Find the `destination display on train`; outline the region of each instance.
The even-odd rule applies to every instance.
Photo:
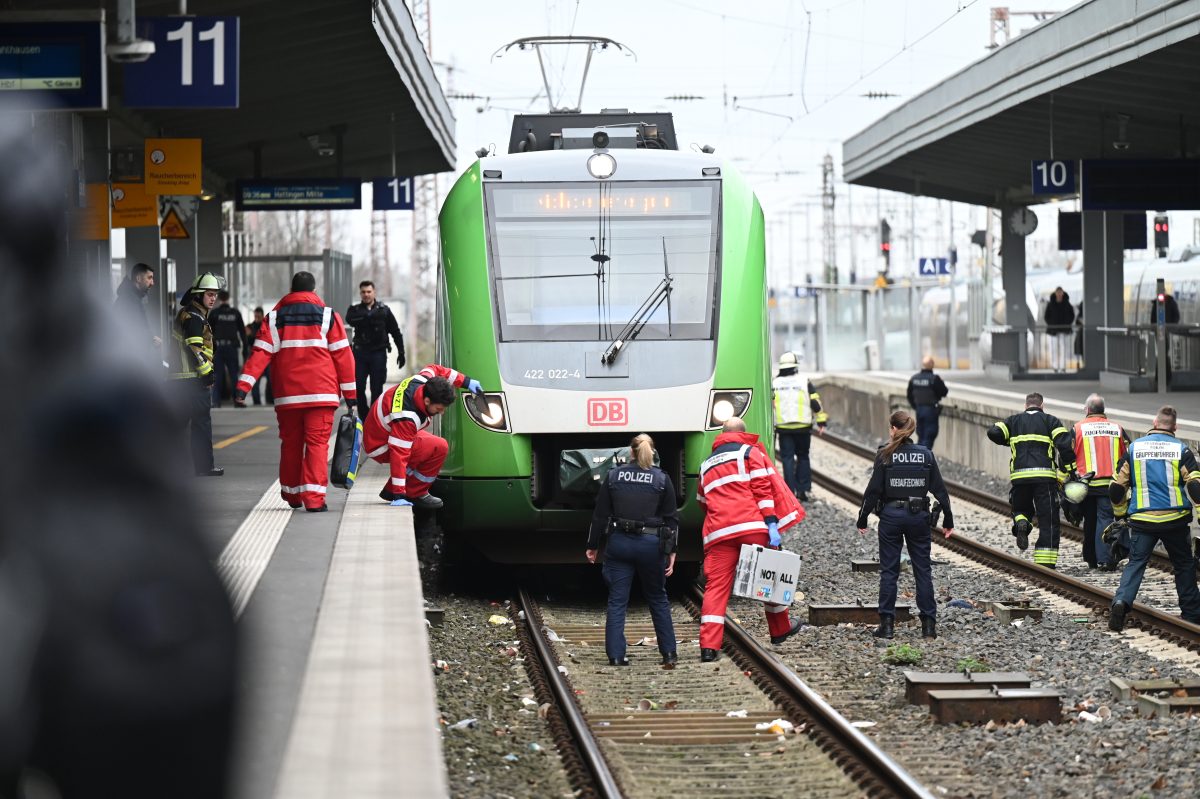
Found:
[[[494,186],[492,192],[493,213],[501,217],[555,215],[567,216],[584,215],[591,216],[602,209],[621,216],[690,215],[711,213],[714,190],[712,185],[680,186],[653,185],[622,187],[612,184],[604,184],[603,189],[594,184],[577,187],[530,187]]]

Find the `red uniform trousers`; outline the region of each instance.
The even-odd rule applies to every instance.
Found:
[[[700,627],[700,647],[708,649],[720,649],[722,645],[726,610],[732,590],[742,544],[757,544],[768,547],[769,541],[767,532],[756,532],[751,534],[720,539],[704,549],[704,571],[706,579]],[[770,636],[784,635],[790,630],[791,624],[787,605],[765,604],[765,610]]]
[[[448,454],[448,443],[444,439],[420,429],[410,449],[404,449],[399,444],[408,443],[389,435],[388,450],[373,458],[377,462],[390,464],[391,478],[386,489],[399,496],[414,498],[428,494],[431,484],[435,481]],[[409,453],[403,472],[399,471],[402,453]]]
[[[328,449],[335,407],[309,407],[305,408],[276,408],[281,444],[279,475],[282,498],[290,504],[302,503],[306,508],[318,508],[325,504],[328,478]]]

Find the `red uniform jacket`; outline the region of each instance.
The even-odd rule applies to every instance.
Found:
[[[403,480],[406,474],[407,462],[418,433],[430,424],[430,417],[425,414],[424,385],[431,377],[444,377],[456,388],[462,388],[470,379],[464,373],[436,364],[429,364],[417,373],[384,392],[373,404],[364,423],[364,447],[369,457],[378,458],[392,446],[391,463],[393,476]],[[403,494],[404,485],[393,485],[393,490]]]
[[[781,531],[804,518],[804,511],[773,467],[757,435],[748,433],[721,433],[714,442],[713,454],[701,464],[698,500],[707,506],[702,536],[705,548],[716,542],[767,532],[767,522],[776,521]]]
[[[356,399],[355,365],[341,317],[312,292],[292,292],[284,297],[264,319],[255,339],[253,351],[238,382],[238,391],[248,393],[267,366],[272,366],[271,382],[276,409],[320,407],[337,407],[342,396],[351,401]]]

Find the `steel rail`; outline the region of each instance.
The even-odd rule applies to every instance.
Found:
[[[963,536],[956,535],[949,539],[934,535],[932,542],[993,569],[1004,572],[1083,605],[1108,612],[1114,597],[1113,592],[1070,577]],[[1125,626],[1136,626],[1151,634],[1193,651],[1200,651],[1200,625],[1193,624],[1135,601],[1126,616]],[[813,472],[813,480],[831,492],[856,505],[861,505],[864,496],[859,490],[841,483],[830,477]]]
[[[768,683],[759,686],[782,705],[794,721],[808,724],[805,732],[825,750],[869,796],[910,797],[914,799],[935,799],[934,795],[897,762],[852,724],[775,655],[761,644],[738,623],[726,616],[725,633],[734,646],[725,645],[733,658],[744,660],[738,665],[748,666]],[[691,611],[697,616],[705,595],[698,586],[690,588]]]
[[[1011,515],[1011,506],[1005,500],[978,488],[943,478],[948,492],[952,495],[984,508],[1007,516]],[[828,443],[872,461],[876,453],[868,447],[827,432],[822,437]],[[1156,549],[1152,552],[1150,565],[1167,572],[1174,572],[1169,557]],[[1078,526],[1060,519],[1060,531],[1078,543],[1083,541],[1083,530]],[[1200,562],[1196,565],[1200,570]]]
[[[606,760],[603,755],[597,740],[576,701],[571,687],[560,671],[550,643],[546,638],[536,604],[524,588],[519,588],[518,593],[519,604],[524,615],[525,627],[543,671],[545,681],[552,694],[567,730],[592,780],[592,788],[596,795],[608,799],[621,799],[624,795]]]

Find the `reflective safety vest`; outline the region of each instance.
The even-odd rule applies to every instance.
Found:
[[[1130,479],[1129,518],[1136,521],[1160,523],[1171,522],[1190,517],[1192,506],[1185,490],[1180,466],[1185,450],[1183,442],[1171,435],[1161,432],[1154,432],[1133,442],[1129,449]]]
[[[1105,487],[1111,483],[1117,464],[1126,451],[1126,445],[1122,429],[1120,425],[1107,419],[1103,414],[1087,416],[1073,426],[1073,439],[1077,470],[1082,473],[1094,472],[1094,475],[1090,482],[1091,487]]]
[[[802,429],[811,427],[814,422],[813,402],[820,404],[819,394],[813,390],[810,382],[806,376],[797,374],[776,377],[773,381],[775,427],[786,429]],[[824,424],[826,420],[824,411],[817,411],[815,417],[816,424]]]
[[[190,303],[179,310],[172,326],[172,338],[174,346],[168,353],[170,379],[179,380],[203,377],[213,372],[214,353],[212,332],[205,315]]]

